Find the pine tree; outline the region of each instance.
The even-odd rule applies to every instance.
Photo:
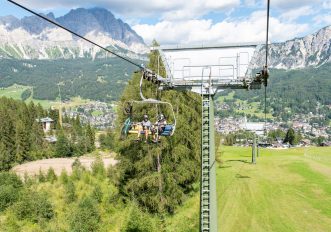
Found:
[[[0,141],[0,172],[2,171],[6,171],[10,169],[11,168],[10,163],[10,153],[7,149],[3,142]]]
[[[284,143],[288,143],[292,145],[294,145],[295,141],[295,130],[294,132],[293,128],[289,128],[286,134],[284,141]]]
[[[30,143],[34,150],[37,150],[42,149],[44,142],[44,133],[40,124],[35,119],[32,126],[32,127],[30,139]]]
[[[94,150],[95,150],[95,132],[94,130],[90,125],[89,123],[86,127],[86,138],[88,142],[88,152],[90,152]]]
[[[8,165],[14,162],[15,160],[15,129],[12,118],[8,112],[4,110],[0,110],[0,121],[5,123],[0,123],[0,142],[3,144],[5,152],[2,153],[4,158],[3,159],[7,161]],[[5,99],[2,99],[4,104],[5,103]]]
[[[57,141],[55,147],[55,152],[57,157],[70,157],[73,155],[72,152],[72,150],[69,141],[65,135],[63,131],[64,130],[60,130],[57,135]]]
[[[20,163],[21,163],[26,160],[28,160],[28,153],[30,149],[30,145],[29,134],[23,122],[19,120],[16,125],[15,134],[15,153],[16,161]]]

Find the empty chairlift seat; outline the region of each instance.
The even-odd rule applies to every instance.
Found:
[[[170,136],[172,133],[173,129],[173,125],[166,125],[163,131],[160,135],[163,136]]]

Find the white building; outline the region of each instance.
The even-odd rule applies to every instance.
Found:
[[[55,121],[51,119],[52,118],[47,117],[46,118],[36,119],[38,123],[39,121],[42,125],[44,133],[45,132],[46,132],[50,131],[51,127],[51,123],[52,123]]]

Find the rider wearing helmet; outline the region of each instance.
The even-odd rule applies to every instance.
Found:
[[[159,138],[160,140],[160,135],[164,130],[164,129],[167,124],[165,117],[163,114],[160,114],[156,123],[155,124],[155,125],[157,129],[158,130],[154,131],[154,142],[158,142]]]
[[[149,130],[150,132],[151,127],[151,123],[148,118],[148,115],[145,114],[143,117],[143,121],[141,123],[141,128],[138,132],[138,139],[140,139],[141,132],[144,131],[145,137],[145,142],[149,141],[148,140]]]

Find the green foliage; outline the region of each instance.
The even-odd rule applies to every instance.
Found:
[[[46,176],[46,180],[52,183],[53,184],[55,180],[56,182],[57,178],[57,177],[53,168],[50,167],[47,172]]]
[[[57,158],[58,157],[70,157],[73,155],[73,151],[68,139],[64,133],[63,130],[60,130],[57,136],[57,140],[55,150]]]
[[[292,145],[297,145],[299,143],[302,138],[301,134],[300,133],[296,133],[293,129],[294,128],[289,128],[286,134],[284,139],[284,143],[288,143]]]
[[[89,123],[86,127],[86,135],[87,137],[88,147],[87,151],[90,152],[94,150],[95,150],[95,132],[94,130],[90,125]]]
[[[76,193],[76,189],[74,184],[73,181],[69,180],[68,181],[65,185],[64,188],[65,186],[65,191],[64,196],[65,202],[68,204],[74,202],[77,198]]]
[[[67,172],[64,168],[61,172],[60,176],[60,180],[62,184],[64,184],[68,183],[69,179]]]
[[[97,155],[91,166],[92,172],[93,175],[96,176],[105,177],[106,172],[103,161],[100,155]]]
[[[136,204],[132,204],[129,215],[128,214],[127,219],[124,226],[121,230],[121,232],[151,232],[158,231],[155,225],[151,219],[149,215],[141,211]]]
[[[46,178],[44,174],[41,170],[40,168],[39,171],[39,172],[37,176],[39,182],[42,183],[46,181]]]
[[[271,142],[277,140],[275,139],[279,139],[284,140],[285,138],[286,133],[282,130],[280,129],[275,130],[269,131],[268,136],[268,138]]]
[[[85,197],[74,207],[69,217],[70,231],[75,232],[91,232],[98,231],[99,227],[100,220],[101,220],[99,211],[97,207],[97,202],[92,199],[89,197]]]
[[[31,89],[27,89],[23,91],[21,95],[22,102],[23,101],[24,101],[31,97],[32,93]]]
[[[99,140],[101,148],[104,149],[114,149],[115,143],[115,133],[113,131],[109,130],[108,129],[106,134],[102,134],[99,136]]]
[[[7,208],[13,204],[18,200],[19,194],[22,188],[23,184],[22,182],[17,175],[7,172],[0,172],[0,212],[4,211]]]
[[[135,137],[129,137],[124,141],[118,142],[117,147],[119,163],[118,165],[121,175],[119,182],[120,193],[125,196],[135,199],[140,206],[152,212],[174,212],[175,207],[181,204],[185,198],[185,194],[192,190],[192,184],[198,180],[199,176],[200,151],[201,105],[201,100],[199,95],[189,92],[165,91],[157,93],[157,86],[149,82],[144,81],[143,86],[143,91],[146,98],[157,98],[172,104],[175,111],[177,122],[177,127],[174,136],[170,137],[163,137],[158,145],[139,143],[135,143],[132,141]],[[161,112],[166,116],[168,124],[174,122],[171,110],[167,106],[159,104],[158,109],[155,105],[145,104],[134,104],[132,121],[141,121],[143,114],[148,114],[152,122],[156,121],[157,114]],[[121,128],[121,126],[128,116],[124,114],[123,107],[127,101],[134,100],[140,100],[139,90],[140,74],[134,74],[132,80],[130,80],[123,93],[118,112],[118,124],[117,128]],[[157,71],[157,54],[151,52],[149,68]],[[160,73],[165,73],[161,65]],[[159,155],[160,169],[157,162]]]
[[[46,194],[27,189],[27,190],[23,191],[20,195],[19,201],[14,205],[14,212],[18,219],[21,220],[28,220],[32,222],[39,223],[45,220],[48,220],[54,217],[54,213],[52,204],[50,203]]]
[[[120,180],[121,180],[122,172],[121,174],[121,169],[117,168],[116,166],[110,165],[109,166],[107,169],[107,176],[110,180],[115,186],[119,186]]]
[[[103,194],[102,190],[100,186],[101,185],[96,185],[93,190],[92,194],[92,198],[98,202],[99,203],[101,203],[102,202]]]
[[[20,178],[16,174],[9,172],[0,172],[0,186],[9,185],[13,186],[15,188],[21,188],[23,184]]]

